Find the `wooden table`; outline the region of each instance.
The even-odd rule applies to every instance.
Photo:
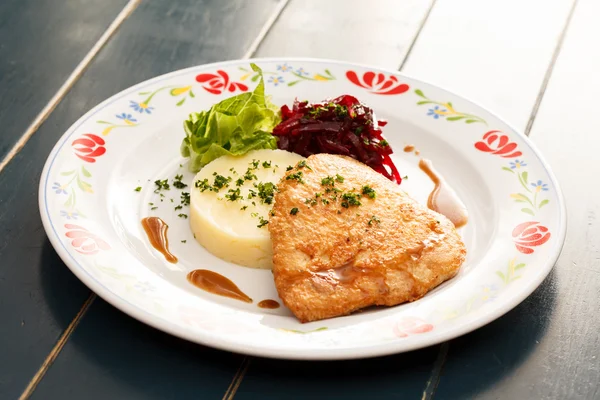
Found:
[[[0,398],[66,399],[190,399],[289,399],[293,398],[428,399],[496,398],[509,399],[600,399],[600,188],[598,94],[600,90],[600,3],[596,0],[226,0],[2,0],[0,9],[0,233]],[[269,360],[232,354],[185,342],[143,325],[107,304],[81,284],[61,261],[47,239],[37,210],[37,186],[43,164],[54,143],[78,117],[101,101],[127,87],[160,74],[189,66],[230,59],[269,56],[300,56],[333,58],[391,68],[447,88],[486,106],[531,137],[544,154],[561,183],[568,206],[568,235],[561,257],[549,277],[527,300],[498,320],[466,336],[417,352],[367,360],[322,363]]]

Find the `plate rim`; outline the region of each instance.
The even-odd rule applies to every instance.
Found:
[[[557,178],[545,157],[528,136],[491,110],[477,102],[444,87],[399,71],[372,65],[332,59],[307,57],[263,57],[265,58],[236,59],[197,65],[169,72],[140,82],[115,93],[89,110],[74,122],[69,127],[57,140],[49,153],[40,176],[38,188],[38,203],[41,219],[48,238],[60,258],[79,280],[97,295],[122,312],[149,326],[179,338],[213,348],[248,355],[278,359],[313,360],[338,360],[370,358],[413,351],[445,342],[464,335],[482,327],[499,318],[519,305],[537,289],[554,268],[564,246],[567,228],[567,211],[565,199]],[[414,82],[432,86],[486,112],[491,116],[504,124],[528,146],[546,172],[556,192],[558,216],[557,240],[548,257],[540,262],[545,270],[528,281],[525,286],[502,305],[492,308],[476,320],[463,323],[439,333],[435,332],[408,343],[404,341],[388,342],[344,349],[337,349],[332,352],[314,349],[306,350],[271,348],[244,344],[231,340],[225,340],[213,335],[194,334],[190,331],[182,330],[136,305],[122,301],[122,297],[102,285],[81,267],[64,245],[55,231],[45,210],[45,186],[53,161],[62,145],[68,138],[69,134],[86,120],[110,103],[113,98],[125,92],[134,91],[140,86],[146,85],[200,68],[221,67],[243,63],[279,62],[305,62],[341,65],[372,70],[410,79]]]

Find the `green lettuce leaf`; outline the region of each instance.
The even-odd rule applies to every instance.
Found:
[[[277,106],[265,97],[262,71],[256,64],[251,64],[251,68],[260,75],[260,80],[253,92],[247,92],[224,100],[214,105],[210,110],[190,114],[188,119],[183,123],[186,136],[182,141],[180,150],[183,157],[189,157],[188,168],[191,172],[196,172],[215,159],[225,155],[240,156],[252,150],[259,149],[277,149],[277,139],[270,133],[281,120]]]

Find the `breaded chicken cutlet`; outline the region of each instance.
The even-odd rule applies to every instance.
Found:
[[[391,306],[419,299],[432,289],[456,275],[466,256],[466,249],[453,224],[446,217],[426,208],[407,195],[399,186],[365,165],[348,157],[318,153],[302,161],[286,174],[279,183],[269,227],[273,246],[273,273],[278,294],[285,304],[302,323],[346,315],[366,307],[376,305]]]

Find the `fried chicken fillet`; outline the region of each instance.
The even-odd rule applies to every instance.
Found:
[[[426,208],[411,198],[394,183],[364,164],[347,157],[327,154],[312,155],[288,172],[279,183],[272,216],[268,225],[273,245],[273,273],[278,294],[285,304],[302,323],[345,315],[372,305],[390,306],[419,299],[432,289],[456,275],[466,256],[466,249],[453,224],[446,217]],[[369,196],[369,189],[362,190],[366,186],[374,190],[375,199]]]

